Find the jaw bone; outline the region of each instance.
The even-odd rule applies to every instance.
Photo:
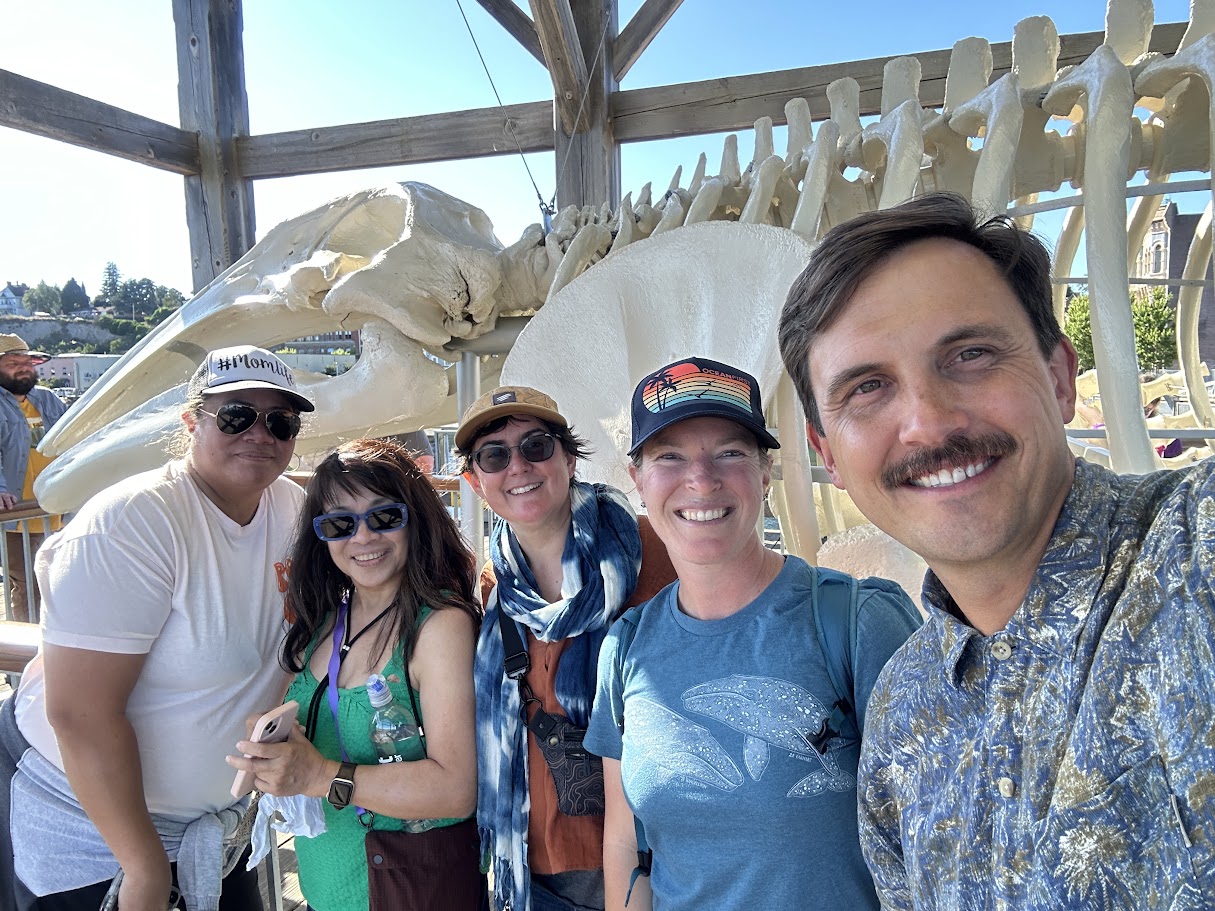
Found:
[[[329,449],[354,436],[379,436],[455,420],[455,398],[445,368],[427,357],[421,347],[376,319],[364,325],[364,352],[349,372],[334,378],[296,372],[301,392],[314,400],[317,411],[305,416],[305,427],[296,444],[296,455],[303,457]],[[35,494],[41,506],[55,513],[75,511],[93,494],[123,477],[164,464],[167,459],[167,444],[179,426],[185,398],[185,384],[181,383],[143,403],[119,420],[113,421],[54,459],[36,480]]]
[[[42,450],[59,458],[40,481],[39,501],[56,511],[76,507],[102,486],[166,458],[159,438],[178,421],[182,393],[167,394],[187,381],[209,349],[252,342],[267,347],[308,335],[347,329],[364,331],[364,353],[354,368],[342,377],[301,376],[301,389],[318,403],[317,415],[298,447],[305,453],[374,427],[415,428],[430,418],[455,412],[454,393],[441,365],[424,357],[423,348],[441,353],[451,340],[473,338],[492,329],[500,309],[525,310],[540,305],[535,295],[553,266],[531,233],[507,251],[497,240],[484,212],[423,184],[401,184],[367,190],[335,201],[278,226],[239,261],[132,349],[47,435]]]

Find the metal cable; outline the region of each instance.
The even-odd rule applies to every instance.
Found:
[[[506,116],[505,108],[484,57],[481,51],[460,0],[456,0],[456,4],[464,21],[469,34],[487,77],[499,106],[503,113],[506,127],[509,131],[535,191],[541,211],[545,218],[546,228],[551,214],[551,204],[546,205],[516,135],[512,118]],[[554,201],[556,196],[556,191],[554,191]]]

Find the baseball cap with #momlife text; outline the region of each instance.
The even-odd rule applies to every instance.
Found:
[[[292,369],[276,355],[264,349],[250,345],[243,345],[214,350],[207,355],[203,395],[252,389],[271,389],[280,391],[288,395],[301,412],[311,412],[315,410],[314,404],[299,391]]]

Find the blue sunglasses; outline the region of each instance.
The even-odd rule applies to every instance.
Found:
[[[335,541],[349,538],[356,534],[360,522],[364,522],[370,531],[381,534],[398,530],[408,525],[408,507],[401,502],[374,507],[361,515],[350,512],[338,512],[320,515],[314,518],[313,525],[317,537],[323,541]]]

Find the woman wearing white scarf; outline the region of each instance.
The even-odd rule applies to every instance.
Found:
[[[658,540],[638,524],[625,498],[613,488],[574,481],[576,459],[586,454],[584,442],[575,435],[551,398],[528,387],[500,387],[479,398],[467,411],[455,436],[467,480],[497,515],[491,545],[493,576],[483,575],[486,606],[476,665],[479,784],[478,819],[484,851],[494,867],[495,908],[515,911],[602,908],[602,816],[569,816],[561,812],[553,778],[526,724],[539,710],[563,717],[583,729],[589,721],[599,649],[611,621],[626,607],[649,597],[674,577]],[[505,675],[501,615],[517,625],[531,663],[523,682],[529,695],[525,720],[519,683]],[[644,550],[647,569],[638,580]]]

